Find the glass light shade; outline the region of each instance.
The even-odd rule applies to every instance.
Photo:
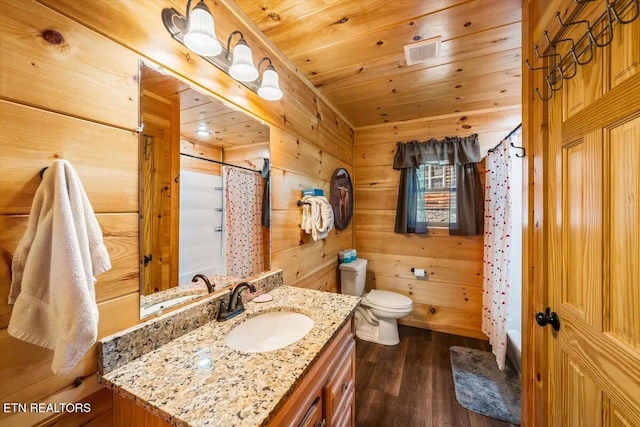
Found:
[[[213,18],[207,7],[202,0],[192,10],[189,17],[188,30],[184,37],[184,42],[187,47],[198,55],[207,56],[214,56],[222,52],[222,47],[215,34],[215,26]]]
[[[242,38],[233,49],[233,62],[229,70],[229,74],[235,79],[242,82],[248,82],[256,80],[259,74],[253,63],[252,54],[250,48]]]
[[[258,90],[258,95],[266,100],[275,101],[282,99],[283,94],[279,86],[279,78],[277,73],[272,65],[268,65],[263,73],[261,86]]]

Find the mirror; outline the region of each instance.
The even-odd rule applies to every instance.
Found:
[[[140,96],[142,130],[140,140],[140,271],[141,319],[166,308],[195,299],[209,292],[203,278],[192,280],[197,275],[205,275],[217,290],[270,269],[269,196],[269,127],[246,114],[233,109],[219,100],[195,90],[188,84],[148,64],[141,63]]]

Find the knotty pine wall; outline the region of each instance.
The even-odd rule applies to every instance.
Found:
[[[403,142],[448,136],[465,136],[478,132],[484,152],[502,139],[520,122],[520,108],[480,113],[460,116],[417,120],[355,129],[355,239],[358,256],[369,260],[367,271],[367,287],[397,292],[409,296],[414,302],[414,312],[398,322],[402,324],[455,334],[486,339],[481,331],[483,246],[483,236],[449,236],[448,229],[432,228],[427,236],[397,234],[393,232],[400,174],[392,166],[397,142]],[[416,279],[411,272],[412,267],[425,269],[428,274],[427,280]]]
[[[97,384],[95,346],[69,375],[53,376],[50,371],[51,351],[10,338],[6,331],[12,308],[6,304],[11,277],[11,258],[26,226],[33,196],[39,184],[38,171],[56,158],[68,159],[75,167],[98,216],[114,268],[97,278],[97,300],[100,313],[99,333],[101,337],[139,322],[138,132],[138,58],[143,57],[159,63],[172,74],[179,75],[206,92],[214,92],[272,126],[270,143],[273,175],[272,267],[285,270],[285,283],[328,290],[336,290],[337,251],[354,246],[352,229],[332,233],[325,241],[312,242],[299,231],[301,211],[295,204],[303,187],[319,187],[327,190],[334,169],[342,166],[353,173],[353,132],[351,127],[289,69],[224,2],[207,2],[215,17],[219,37],[237,29],[242,30],[256,57],[271,56],[278,71],[285,96],[281,102],[266,102],[173,41],[161,23],[160,14],[164,7],[184,8],[183,1],[155,0],[78,2],[74,0],[5,0],[0,18],[0,197],[0,366],[1,402],[92,402],[93,413],[75,415],[65,420],[70,426],[85,423],[108,425],[111,418],[111,393]],[[0,413],[0,425],[50,425],[53,421],[41,421],[51,414],[22,414]],[[78,387],[73,384],[76,377],[83,380]]]

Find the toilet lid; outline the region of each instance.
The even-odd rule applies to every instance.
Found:
[[[395,309],[404,309],[412,306],[412,300],[405,296],[398,293],[388,291],[378,290],[373,289],[369,292],[366,297],[369,302],[370,303],[381,307]]]

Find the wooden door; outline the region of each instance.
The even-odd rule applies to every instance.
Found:
[[[141,236],[142,292],[144,296],[176,286],[178,282],[179,249],[178,245],[179,227],[179,173],[180,169],[179,140],[179,106],[176,102],[158,95],[145,89],[143,80],[141,104],[143,127],[140,144],[141,182]]]
[[[548,425],[568,427],[605,426],[640,426],[640,18],[633,23],[614,27],[614,42],[605,48],[596,48],[594,58],[589,64],[579,67],[578,73],[547,103],[547,130],[544,169],[547,180],[545,188],[547,256],[546,293],[549,306],[560,318],[560,329],[556,333],[547,325],[548,383],[546,389]],[[598,16],[605,5],[595,3],[582,12],[584,17]],[[585,28],[574,27],[567,35],[576,38]]]

